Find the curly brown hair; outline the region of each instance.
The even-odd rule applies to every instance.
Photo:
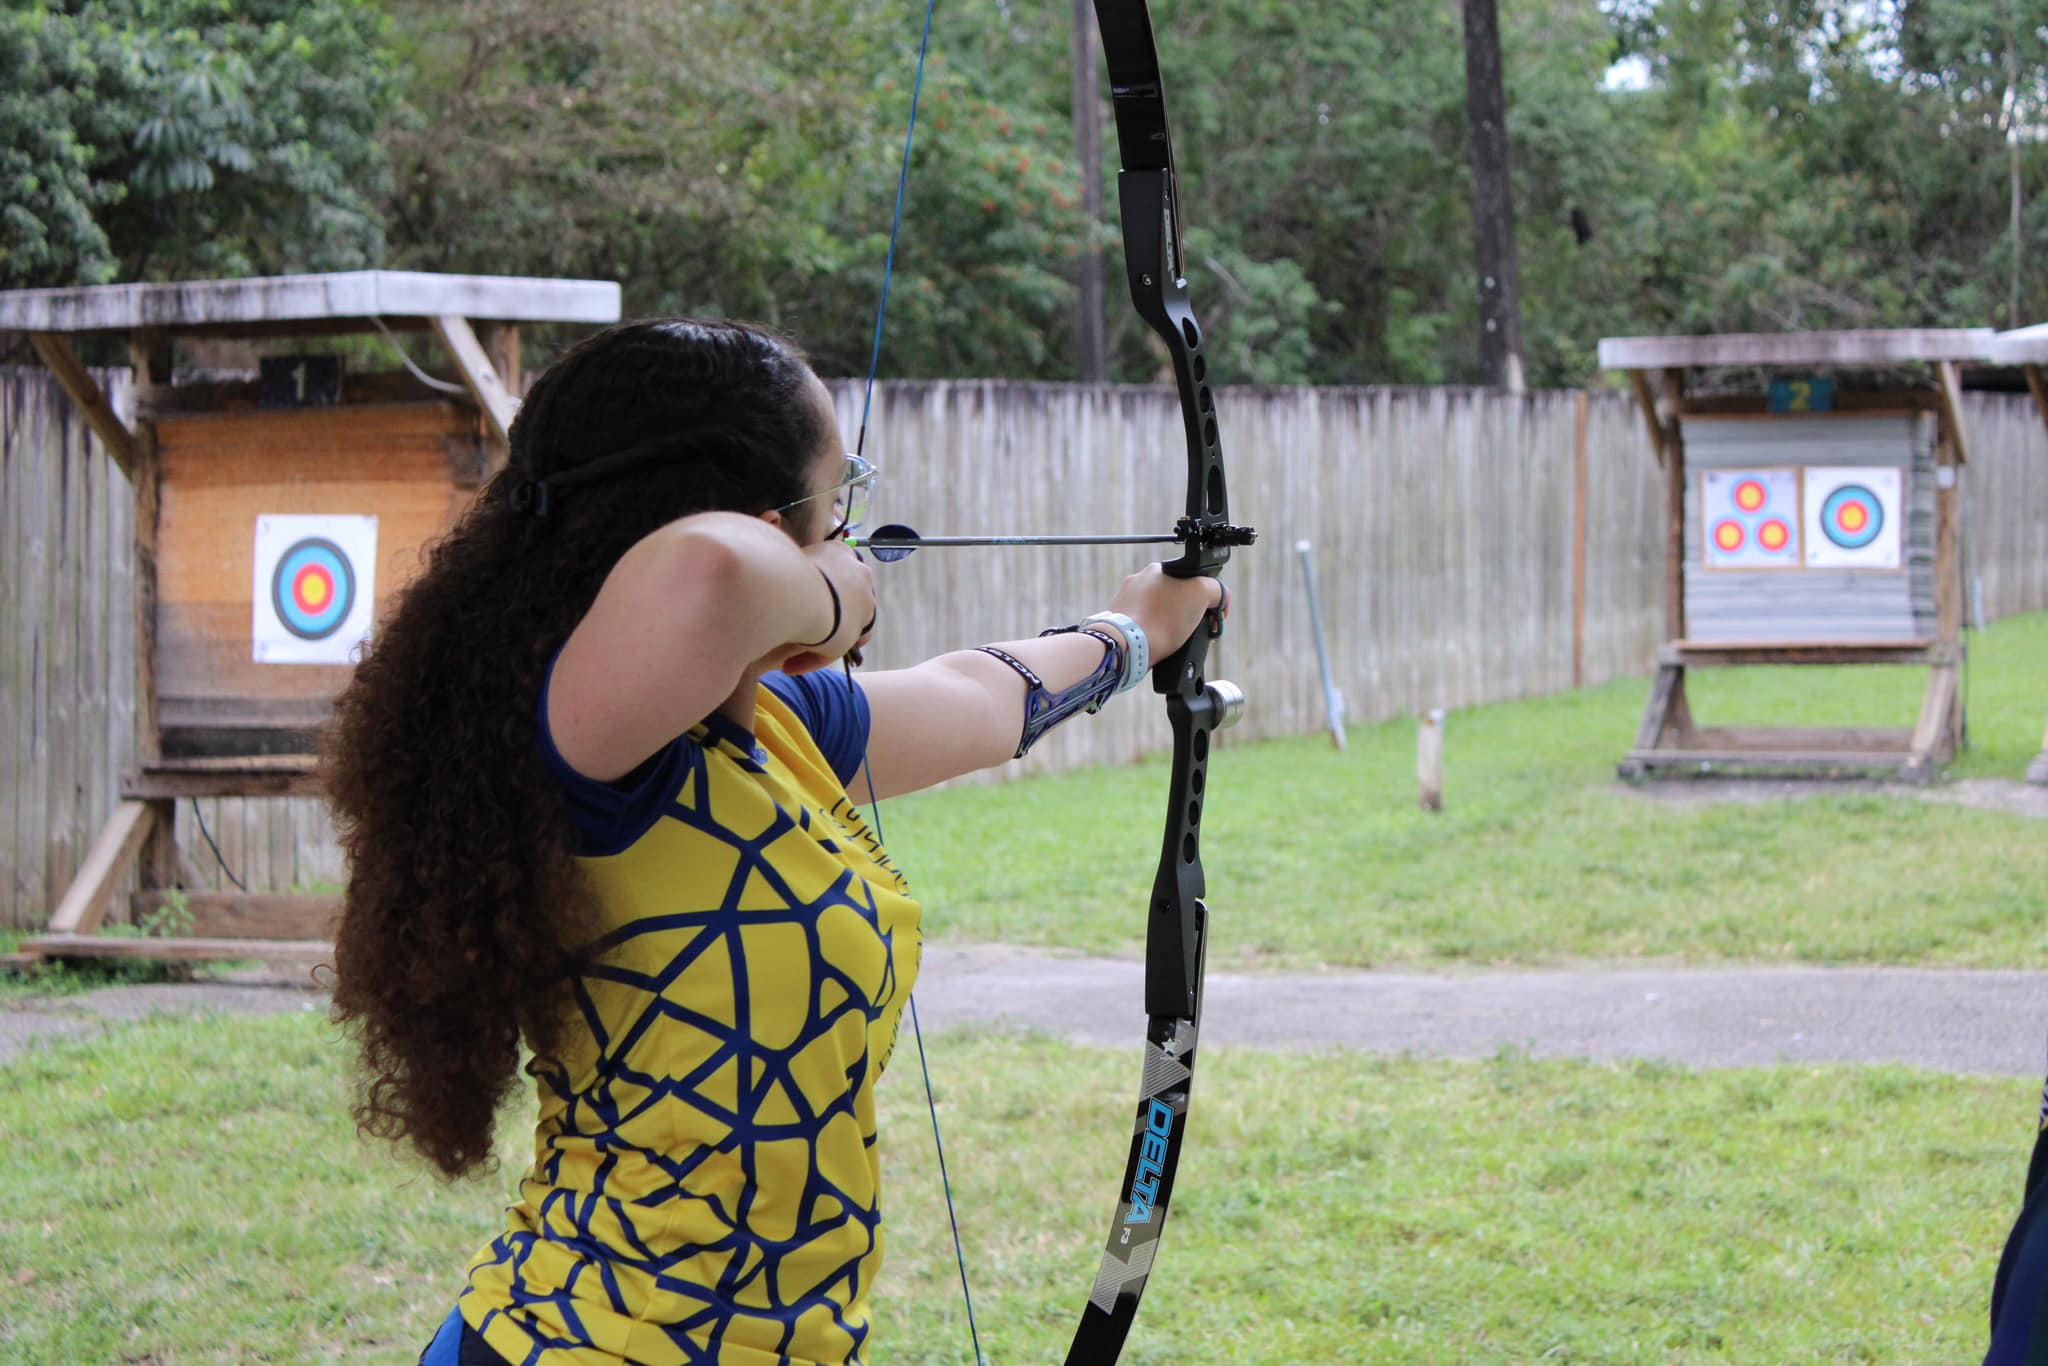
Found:
[[[353,1114],[361,1133],[410,1144],[448,1178],[488,1167],[494,1114],[517,1083],[520,1041],[544,1059],[557,1052],[573,977],[596,930],[594,899],[577,873],[564,799],[539,758],[538,695],[548,666],[625,550],[665,523],[698,510],[764,511],[804,496],[811,464],[830,433],[808,389],[808,364],[794,344],[762,328],[724,321],[664,320],[625,324],[584,340],[536,380],[511,430],[508,468],[489,483],[387,610],[322,739],[324,778],[350,871],[337,933],[333,1016],[360,1046],[360,1088]],[[536,482],[554,479],[544,516],[532,516]]]

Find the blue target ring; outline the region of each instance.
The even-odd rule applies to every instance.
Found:
[[[1831,492],[1822,505],[1820,519],[1822,532],[1834,545],[1849,550],[1860,549],[1872,543],[1881,532],[1884,520],[1883,507],[1876,494],[1861,484],[1845,484]]]
[[[348,555],[331,541],[321,537],[307,537],[296,542],[280,557],[272,576],[271,593],[277,617],[288,632],[301,639],[315,641],[333,636],[349,618],[356,593],[356,574]]]

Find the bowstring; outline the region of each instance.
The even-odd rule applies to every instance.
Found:
[[[896,252],[903,222],[908,173],[911,163],[917,115],[930,40],[935,0],[927,0],[882,282],[868,369],[866,374],[855,454],[864,456]],[[984,1366],[959,1223],[945,1158],[933,1084],[913,990],[908,1003],[952,1237],[976,1366]],[[862,747],[860,773],[869,789],[869,816],[878,846],[887,847],[865,740]],[[853,686],[851,657],[841,660],[850,692]]]
[[[911,162],[916,120],[929,45],[935,0],[927,0],[897,188],[882,285],[864,390],[860,423],[854,454],[863,456],[878,366],[895,257],[903,218],[908,173]]]
[[[963,1300],[977,1366],[984,1366],[964,1255],[964,1249],[943,1146],[927,1052],[924,1045],[913,991],[907,999],[930,1117],[935,1149],[963,1293]],[[877,846],[886,849],[886,840],[879,812],[879,797],[874,782],[866,748],[863,742],[859,775],[866,782],[869,792],[868,810]],[[850,658],[841,660],[850,691],[854,683]]]

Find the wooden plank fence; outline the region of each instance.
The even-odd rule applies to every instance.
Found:
[[[1260,528],[1261,541],[1232,560],[1233,619],[1211,672],[1243,685],[1251,700],[1239,738],[1317,732],[1323,703],[1293,543],[1314,543],[1334,671],[1354,723],[1539,694],[1645,672],[1661,636],[1661,481],[1632,401],[1620,395],[1360,388],[1223,390],[1219,395],[1234,519]],[[132,499],[127,485],[54,382],[38,368],[0,369],[0,926],[40,927],[112,803],[133,752]],[[867,450],[883,470],[881,516],[934,533],[1166,530],[1180,513],[1185,471],[1176,400],[1168,389],[983,382],[890,383],[877,387]],[[1142,555],[1131,546],[923,552],[877,570],[883,600],[873,666],[888,667],[963,645],[1030,634],[1097,608]],[[2048,607],[2048,440],[2027,399],[1969,395],[1968,560],[1987,618]],[[254,891],[337,886],[344,873],[318,801],[211,799],[179,806],[179,842],[195,886],[220,887],[222,860]],[[1050,736],[1021,768],[1033,772],[1133,759],[1166,743],[1162,709],[1144,693]],[[846,431],[859,423],[859,385],[833,386]],[[1574,542],[1584,538],[1583,620],[1574,622]],[[124,415],[130,399],[125,370],[98,377]],[[1585,469],[1584,527],[1575,527],[1575,470]],[[221,847],[216,861],[195,814]]]

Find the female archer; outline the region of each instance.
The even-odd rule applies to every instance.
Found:
[[[537,1107],[531,1157],[503,1231],[474,1256],[456,1306],[422,1360],[429,1363],[847,1363],[862,1357],[883,1243],[874,1092],[919,964],[920,907],[856,803],[924,787],[1022,754],[1046,728],[1143,679],[1148,657],[1177,650],[1220,597],[1213,579],[1171,579],[1155,564],[1124,581],[1103,613],[1036,638],[961,651],[856,681],[832,667],[869,639],[877,624],[870,569],[844,537],[861,519],[875,472],[843,451],[830,396],[789,341],[747,324],[678,320],[625,324],[584,341],[538,379],[510,434],[510,459],[402,595],[338,704],[326,774],[351,872],[336,941],[335,1014],[361,1047],[360,1129],[409,1144],[449,1178],[491,1165],[494,1117],[518,1085],[523,1049]]]

